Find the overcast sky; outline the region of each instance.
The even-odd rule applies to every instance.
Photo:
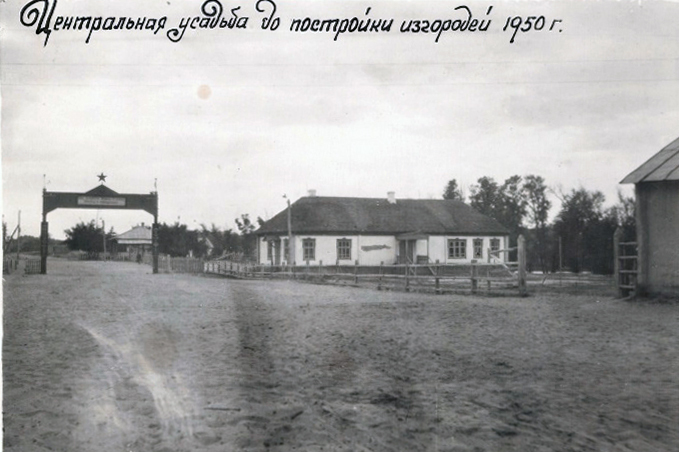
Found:
[[[285,207],[284,193],[295,200],[313,188],[322,196],[386,197],[386,191],[395,191],[397,198],[439,198],[448,180],[455,178],[465,188],[484,175],[501,181],[514,174],[541,174],[550,186],[567,191],[581,186],[602,192],[613,203],[622,178],[679,135],[679,2],[469,2],[474,16],[483,19],[492,4],[490,29],[483,33],[446,32],[436,44],[434,35],[399,33],[403,19],[452,19],[465,17],[453,8],[465,3],[450,1],[276,1],[281,24],[277,31],[262,30],[254,1],[224,1],[225,10],[241,5],[240,15],[250,17],[247,30],[188,30],[179,43],[170,42],[165,33],[184,17],[199,15],[201,2],[175,1],[59,0],[54,16],[168,16],[166,29],[155,35],[148,31],[99,31],[86,43],[87,31],[53,31],[45,47],[44,36],[21,24],[18,13],[28,0],[0,2],[0,55],[2,90],[2,163],[3,215],[12,230],[21,209],[23,234],[39,235],[43,173],[49,190],[84,192],[98,185],[96,175],[103,171],[109,188],[124,193],[151,192],[157,177],[161,222],[181,221],[196,229],[201,222],[231,228],[240,214],[270,218]],[[352,18],[394,18],[392,32],[344,34],[334,41],[331,33],[290,33],[291,18]],[[152,218],[144,212],[105,210],[57,210],[48,216],[52,237],[63,238],[63,230],[80,221],[100,220],[119,233]],[[508,16],[540,16],[563,20],[554,30],[519,34],[512,45],[502,28]]]

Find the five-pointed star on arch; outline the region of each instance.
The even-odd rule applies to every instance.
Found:
[[[101,174],[97,176],[101,182],[105,182],[107,176],[102,172]]]

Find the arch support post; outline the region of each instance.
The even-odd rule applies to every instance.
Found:
[[[157,216],[154,216],[154,222],[152,226],[152,266],[153,268],[152,273],[157,275],[158,271],[158,263],[159,259],[158,250],[158,228],[159,226],[157,220]]]
[[[43,220],[41,223],[40,248],[41,253],[40,274],[47,274],[47,266],[48,244],[48,223],[46,220],[46,214],[43,214]]]

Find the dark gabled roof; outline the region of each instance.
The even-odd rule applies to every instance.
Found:
[[[646,182],[669,181],[674,181],[679,180],[679,137],[652,157],[622,180],[621,184]]]
[[[399,199],[393,204],[382,198],[313,197],[302,197],[291,206],[293,234],[308,233],[321,233],[398,234],[410,232],[417,232],[429,234],[472,234],[505,235],[509,232],[494,219],[482,214],[460,201],[446,200]],[[258,235],[273,234],[287,234],[287,208],[263,224],[257,232]]]
[[[119,194],[105,185],[101,184],[85,193],[85,195],[96,196],[104,196],[102,197],[111,196],[119,196]]]

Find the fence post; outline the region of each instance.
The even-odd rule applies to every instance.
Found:
[[[409,270],[409,267],[408,262],[406,259],[405,268],[405,291],[408,292],[410,291]]]
[[[384,263],[382,260],[380,263],[379,272],[378,285],[377,289],[380,290],[382,290],[382,285],[383,271],[383,267]]]
[[[477,285],[476,274],[475,276],[476,270],[474,262],[471,262],[470,275],[471,273],[470,279],[471,277],[471,293],[474,294],[476,293]]]
[[[613,239],[614,255],[614,276],[616,292],[618,295],[618,297],[623,297],[623,292],[620,286],[621,285],[620,264],[620,240],[622,233],[621,227],[617,227],[615,231]]]
[[[318,268],[318,272],[319,278],[322,277],[322,265],[323,261],[321,260],[319,260]]]
[[[527,296],[526,283],[526,256],[525,239],[523,235],[519,235],[517,242],[518,244],[518,282],[519,292],[520,296]]]
[[[296,279],[296,272],[295,274],[296,266],[296,261],[293,261],[292,266],[293,264],[292,271],[292,275],[293,279]]]
[[[435,293],[439,294],[441,293],[440,282],[440,267],[439,260],[436,260],[436,264],[435,269],[436,267],[435,276]]]
[[[335,273],[338,274],[339,274],[339,259],[336,260],[335,271],[336,269]]]
[[[305,279],[306,281],[309,277],[310,269],[310,262],[307,258],[306,263],[306,270]]]
[[[357,260],[355,260],[354,277],[354,284],[358,284],[358,269],[359,261]]]
[[[487,283],[487,294],[490,294],[491,290],[491,286],[490,271],[490,266],[488,266],[486,267],[487,271],[486,273]]]

